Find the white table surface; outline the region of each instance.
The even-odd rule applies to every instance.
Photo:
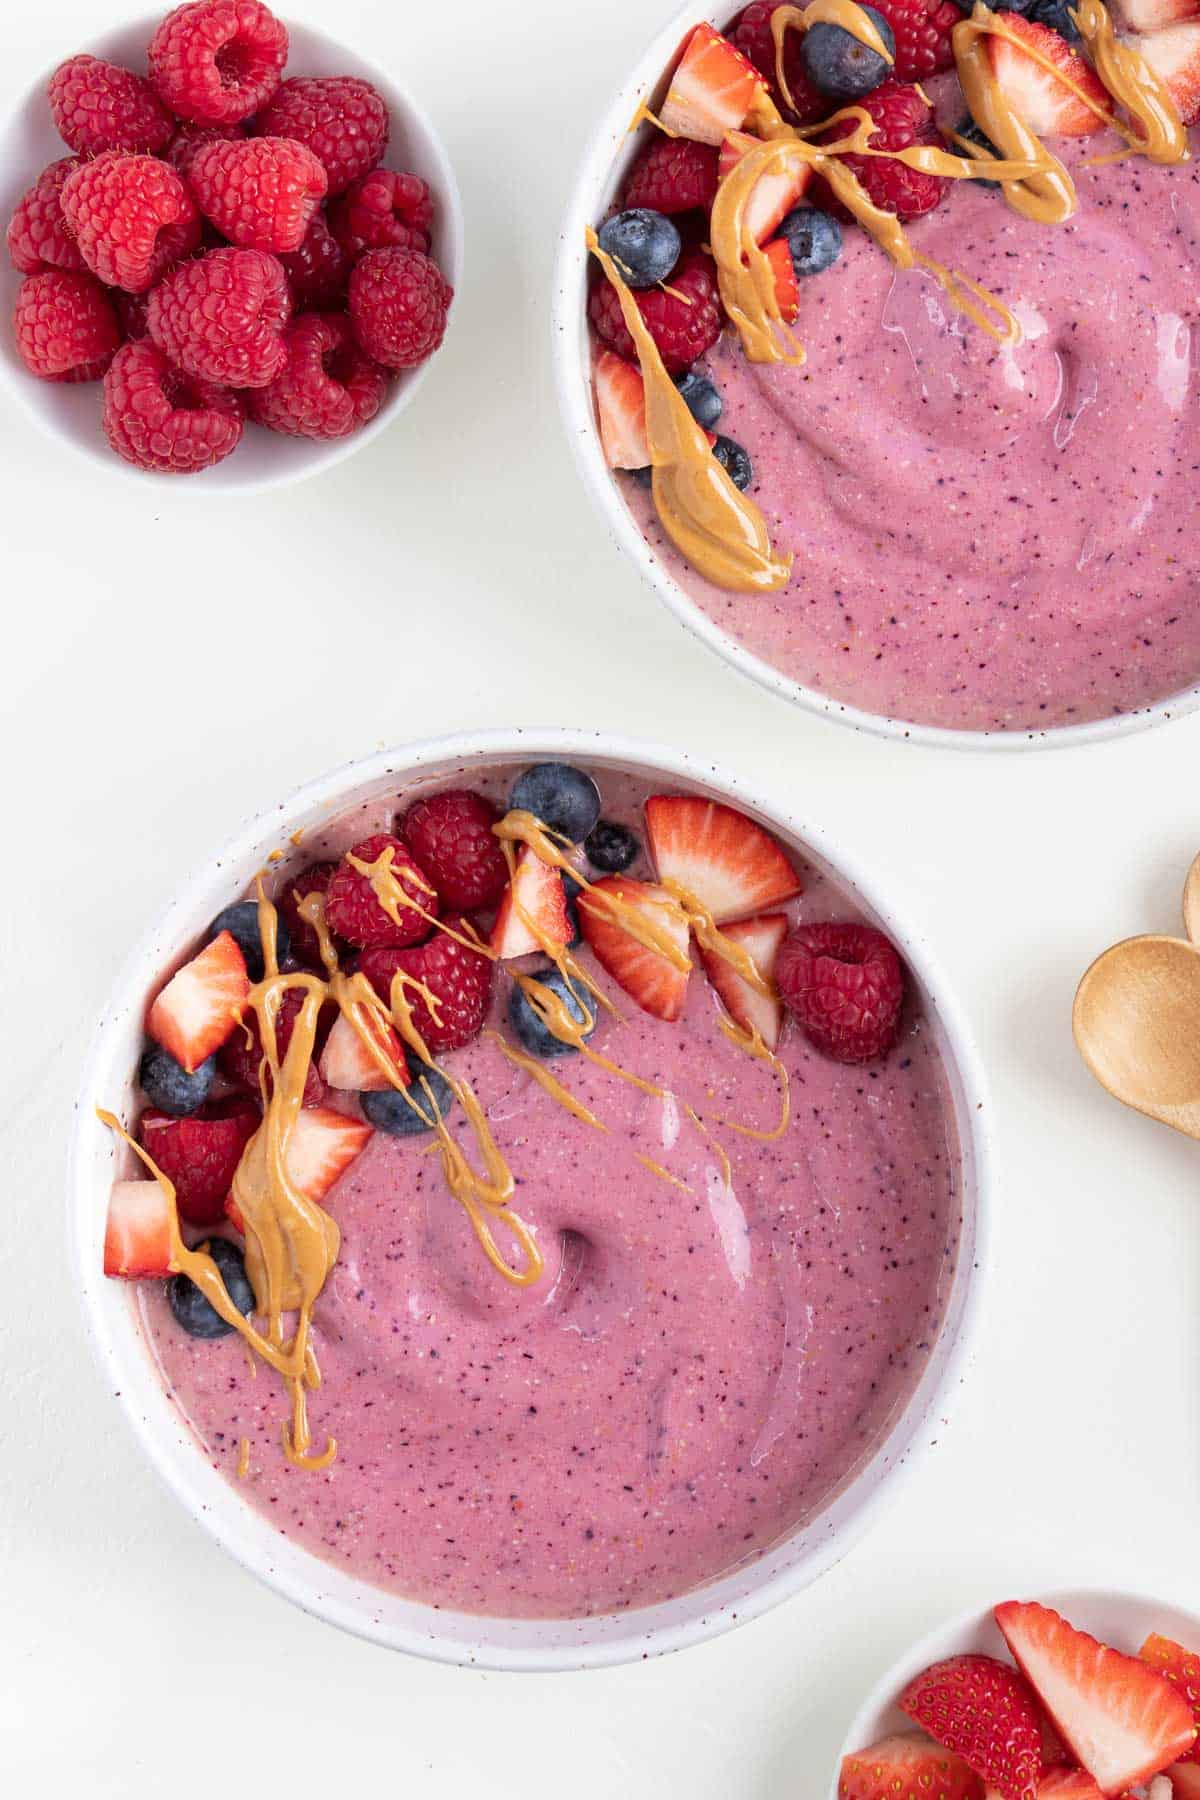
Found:
[[[5,828],[3,1222],[0,1242],[0,1786],[14,1794],[189,1800],[219,1792],[596,1800],[803,1800],[822,1794],[845,1727],[867,1685],[912,1637],[958,1607],[1051,1587],[1114,1583],[1200,1606],[1195,1534],[1200,1510],[1198,1148],[1115,1106],[1086,1076],[1069,1038],[1070,995],[1091,955],[1124,934],[1177,928],[1179,886],[1200,838],[1200,716],[1107,746],[1021,756],[936,753],[855,736],[757,691],[684,635],[612,548],[573,475],[550,383],[547,300],[558,218],[591,122],[665,8],[621,0],[594,7],[530,0],[516,23],[482,0],[444,7],[304,0],[302,16],[396,64],[444,131],[466,196],[468,273],[450,346],[401,424],[326,478],[258,500],[214,503],[101,478],[39,436],[13,408],[0,413]],[[88,1360],[63,1252],[63,1163],[71,1104],[90,1028],[116,964],[186,870],[242,820],[302,780],[371,746],[456,728],[520,722],[601,727],[696,747],[822,821],[877,866],[932,936],[974,1019],[993,1083],[998,1172],[992,1269],[977,1361],[941,1443],[868,1540],[818,1586],[767,1618],[671,1660],[582,1676],[506,1677],[427,1666],[357,1642],[303,1616],[230,1563],[158,1487]],[[6,106],[35,70],[82,46],[112,18],[97,0],[58,0],[6,20],[0,94]]]

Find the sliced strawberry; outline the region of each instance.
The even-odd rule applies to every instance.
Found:
[[[887,1738],[862,1751],[844,1757],[838,1785],[839,1800],[983,1800],[983,1782],[961,1759],[922,1736],[901,1734]]]
[[[812,164],[797,156],[783,166],[761,175],[754,185],[746,204],[745,221],[756,242],[762,244],[773,235],[785,216],[798,203],[810,184],[813,173]],[[718,167],[720,180],[724,181],[748,151],[759,146],[761,140],[748,133],[732,132],[722,141]]]
[[[1175,25],[1132,40],[1132,45],[1164,82],[1183,123],[1190,126],[1200,120],[1200,20]]]
[[[342,1091],[364,1092],[381,1091],[396,1085],[371,1054],[358,1031],[344,1012],[339,1012],[320,1059],[320,1074],[328,1087]],[[400,1039],[390,1025],[367,1008],[360,1006],[357,1011],[364,1028],[371,1034],[394,1072],[401,1086],[409,1086],[410,1079]]]
[[[372,1135],[372,1126],[326,1108],[315,1108],[299,1111],[288,1140],[285,1160],[288,1175],[293,1184],[311,1200],[319,1202],[361,1152]]]
[[[1121,0],[1113,8],[1124,28],[1137,33],[1151,33],[1200,16],[1200,0]]]
[[[778,844],[764,829],[731,807],[694,796],[658,795],[646,800],[645,813],[649,845],[659,879],[676,881],[709,910],[717,924],[746,917],[782,904],[801,892],[801,883]]]
[[[1177,1688],[1191,1709],[1193,1720],[1200,1729],[1200,1655],[1161,1635],[1151,1634],[1139,1651],[1140,1658],[1154,1668]],[[1186,1760],[1200,1764],[1200,1739]]]
[[[223,931],[195,957],[178,970],[155,999],[147,1019],[148,1034],[192,1073],[229,1038],[243,1011],[251,988],[243,954],[230,931]]]
[[[1075,1768],[1057,1767],[1046,1771],[1037,1789],[1037,1800],[1105,1800],[1092,1777],[1085,1771]],[[998,1789],[988,1787],[984,1800],[1003,1800]]]
[[[799,283],[796,275],[789,245],[785,239],[779,238],[764,246],[764,253],[772,265],[775,292],[781,318],[788,323],[794,322],[799,315],[800,305]]]
[[[1200,1765],[1192,1761],[1183,1761],[1171,1767],[1168,1772],[1172,1788],[1173,1800],[1200,1800]]]
[[[645,1012],[669,1022],[679,1018],[685,1005],[688,971],[676,967],[665,955],[642,944],[593,899],[591,889],[579,898],[581,933],[601,965]],[[686,955],[690,931],[680,909],[663,888],[621,876],[611,876],[593,884],[594,892],[610,893],[644,915]]]
[[[1012,110],[1038,136],[1084,137],[1103,128],[1103,121],[1061,78],[1004,35],[988,35],[985,42],[995,80]],[[1004,28],[1022,41],[1106,111],[1110,104],[1106,90],[1088,63],[1056,32],[1015,12],[1004,14]]]
[[[170,1208],[167,1195],[157,1180],[128,1180],[115,1183],[110,1196],[104,1244],[104,1272],[107,1276],[130,1279],[166,1276],[172,1272],[170,1238]]]
[[[700,948],[700,956],[707,976],[731,1018],[746,1031],[757,1031],[767,1048],[774,1050],[778,1043],[782,1020],[782,1004],[777,995],[763,996],[747,982],[728,961],[714,952]],[[770,914],[725,926],[724,934],[748,952],[760,974],[768,981],[772,981],[776,956],[788,929],[788,920],[784,914]]]
[[[606,349],[597,356],[594,375],[595,391],[601,441],[609,468],[642,469],[650,463],[650,452],[646,432],[644,383],[639,369],[625,359]]]
[[[541,860],[528,845],[522,845],[518,854],[514,875],[502,900],[491,935],[490,946],[502,960],[520,957],[542,948],[545,942],[562,946],[569,944],[573,933],[568,915],[566,897],[559,871]]]
[[[1071,1626],[1057,1612],[1036,1603],[1007,1602],[995,1609],[995,1618],[1019,1667],[1033,1686],[1063,1739],[1106,1796],[1117,1796],[1189,1754],[1195,1744],[1197,1730],[1186,1700],[1166,1679],[1135,1658],[1124,1655]]]
[[[972,1769],[996,1789],[1002,1800],[1038,1800],[1041,1759],[1040,1715],[1036,1697],[1026,1680],[1006,1663],[984,1655],[960,1655],[927,1668],[910,1683],[899,1699],[900,1708],[936,1741],[963,1758]]]
[[[698,25],[688,40],[658,116],[669,134],[719,146],[727,133],[740,127],[767,84],[752,64],[728,41],[707,24]]]

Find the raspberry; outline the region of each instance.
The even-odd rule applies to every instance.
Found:
[[[395,369],[410,368],[423,362],[441,345],[453,291],[437,266],[424,252],[390,248],[367,251],[359,260],[350,278],[349,305],[356,335],[365,351],[378,362]]]
[[[328,309],[344,301],[351,265],[341,246],[333,235],[323,212],[314,213],[303,241],[297,250],[280,256],[280,260],[285,270],[297,308]]]
[[[882,1056],[895,1042],[904,990],[904,972],[895,948],[882,933],[864,924],[831,922],[799,926],[781,945],[774,974],[782,998],[817,1051],[841,1063],[859,1063]]]
[[[434,204],[428,187],[418,176],[377,168],[353,183],[330,209],[330,226],[347,256],[355,262],[365,250],[391,247],[428,252]]]
[[[265,387],[280,372],[287,358],[281,334],[291,313],[291,298],[283,268],[275,257],[255,249],[215,249],[171,272],[151,293],[148,309],[150,335],[169,358],[191,374],[231,388]]]
[[[672,374],[684,371],[709,349],[720,335],[722,320],[714,264],[705,252],[695,248],[685,251],[669,280],[670,291],[653,287],[633,295],[668,370]],[[607,346],[627,360],[636,361],[636,347],[624,323],[616,290],[603,278],[593,289],[587,310],[594,329]]]
[[[877,9],[890,23],[895,40],[894,77],[900,81],[915,82],[952,67],[955,61],[950,34],[963,15],[954,0],[882,0]]]
[[[288,31],[260,0],[191,0],[167,15],[154,34],[147,52],[151,81],[164,102],[182,119],[202,123],[227,124],[245,119],[262,107],[278,86],[288,53]]]
[[[412,1022],[428,1049],[434,1054],[463,1046],[478,1034],[487,1012],[492,987],[493,965],[485,955],[468,949],[445,933],[437,930],[427,943],[407,949],[391,946],[364,950],[357,964],[382,1000],[390,1004],[392,980],[398,969],[428,988],[438,1002],[436,1020],[424,996],[413,986],[404,990],[412,1011]],[[444,921],[450,929],[466,934],[467,921],[455,914]]]
[[[240,124],[216,125],[199,125],[183,123],[179,127],[163,154],[165,160],[169,162],[184,179],[188,179],[192,160],[197,151],[206,144],[215,141],[230,141],[243,138],[246,134],[244,126]]]
[[[483,796],[468,790],[447,790],[415,802],[399,825],[403,838],[434,885],[442,902],[459,910],[475,910],[498,901],[507,884],[508,872],[504,854],[491,828],[499,816],[495,807]]]
[[[770,20],[781,0],[753,0],[726,31],[726,35],[767,80],[771,96],[787,120],[797,124],[808,124],[827,117],[836,106],[817,91],[809,81],[800,55],[801,34],[790,30],[784,38],[784,72],[794,107],[789,107],[784,100],[776,78],[776,53]]]
[[[947,179],[911,169],[899,161],[848,154],[840,160],[855,173],[873,203],[906,222],[925,214],[937,207],[951,183]],[[878,128],[867,141],[872,148],[899,150],[918,143],[945,147],[931,110],[916,88],[890,79],[857,103],[869,112]],[[837,127],[824,141],[836,141],[850,125]],[[850,215],[836,202],[833,207],[843,218]]]
[[[311,865],[287,881],[275,899],[279,911],[288,926],[292,958],[302,965],[320,971],[322,967],[318,937],[311,925],[299,913],[299,902],[312,893],[326,893],[332,875],[338,865],[330,860]]]
[[[30,372],[45,380],[90,380],[102,374],[120,344],[120,329],[113,307],[99,283],[87,274],[52,270],[26,278],[19,289],[14,312],[14,328],[18,351]]]
[[[236,450],[243,433],[243,408],[237,396],[208,381],[199,380],[173,367],[157,345],[144,341],[127,343],[116,355],[105,377],[103,423],[111,447],[125,460],[138,467],[164,473],[191,473],[214,465]]]
[[[256,1014],[250,1010],[218,1053],[218,1065],[223,1076],[244,1093],[260,1097],[260,1070],[263,1060],[262,1042]],[[319,1012],[312,1057],[306,1076],[302,1101],[304,1107],[320,1106],[326,1099],[327,1089],[315,1065],[338,1013],[335,1006],[323,1006]],[[281,1060],[286,1054],[304,997],[299,989],[288,989],[283,995],[276,1021],[276,1049]],[[269,1093],[270,1073],[267,1068],[266,1075]]]
[[[330,928],[358,948],[411,945],[425,937],[431,927],[417,907],[436,918],[439,910],[437,895],[405,845],[396,837],[380,832],[352,847],[351,854],[365,864],[375,863],[390,846],[393,853],[391,866],[403,890],[416,905],[399,909],[399,923],[392,920],[377,899],[368,878],[343,859],[337,866],[326,891],[326,915]]]
[[[256,132],[288,138],[305,144],[324,166],[330,195],[339,194],[380,162],[389,138],[389,114],[383,99],[369,82],[351,77],[295,78],[283,82],[256,122]]]
[[[336,314],[309,313],[294,321],[283,334],[288,358],[285,367],[271,384],[247,394],[248,413],[256,423],[284,434],[319,439],[334,439],[348,436],[374,418],[386,394],[390,379],[387,371],[367,357],[353,337],[348,319]]]
[[[108,152],[72,171],[63,184],[61,199],[64,220],[75,236],[86,263],[106,284],[137,293],[151,287],[164,271],[196,247],[200,234],[200,216],[180,176],[165,163],[146,155]]]
[[[304,241],[310,221],[325,193],[326,177],[321,163],[304,145],[283,138],[263,137],[205,143],[191,155],[188,172],[189,185],[203,213],[229,241],[241,247],[276,252],[295,252]]]
[[[686,139],[656,137],[638,158],[626,181],[622,205],[627,208],[647,208],[669,216],[697,208],[710,210],[717,191],[719,155],[716,148]]]
[[[50,267],[80,273],[84,268],[83,257],[62,216],[60,197],[63,183],[80,165],[78,158],[68,157],[49,165],[18,202],[7,229],[6,240],[12,262],[21,274],[38,274]]]
[[[48,86],[49,107],[57,130],[71,150],[91,156],[107,150],[156,153],[164,149],[175,131],[175,120],[161,103],[148,80],[128,70],[83,53],[58,66]]]
[[[138,1128],[138,1139],[173,1185],[180,1214],[193,1225],[210,1226],[222,1220],[224,1204],[246,1145],[257,1130],[261,1121],[257,1106],[241,1097],[207,1103],[191,1117],[177,1118],[151,1109],[143,1115]]]

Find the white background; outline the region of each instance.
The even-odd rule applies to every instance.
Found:
[[[941,753],[854,736],[750,687],[685,635],[620,558],[576,482],[551,393],[548,300],[559,217],[591,124],[665,10],[660,0],[435,6],[311,0],[292,10],[394,68],[423,98],[446,137],[466,197],[468,273],[448,347],[404,420],[317,483],[241,503],[108,480],[37,434],[14,408],[0,416],[5,817],[0,1236],[0,1787],[21,1794],[197,1798],[219,1792],[596,1800],[822,1800],[845,1725],[867,1686],[913,1636],[958,1607],[1075,1583],[1140,1588],[1198,1607],[1198,1150],[1107,1100],[1075,1059],[1069,1029],[1071,991],[1091,956],[1118,936],[1177,927],[1179,887],[1200,839],[1200,716],[1102,747],[1025,755]],[[978,1358],[940,1444],[868,1540],[817,1587],[762,1621],[668,1661],[584,1676],[505,1677],[426,1666],[346,1638],[292,1609],[227,1560],[157,1486],[88,1359],[63,1249],[63,1158],[81,1059],[114,968],[180,878],[245,818],[322,769],[380,744],[459,728],[520,723],[606,728],[702,750],[869,855],[907,913],[925,924],[975,1023],[992,1080],[998,1157],[993,1260]],[[58,0],[6,20],[0,98],[6,108],[34,75],[112,24],[107,6]]]

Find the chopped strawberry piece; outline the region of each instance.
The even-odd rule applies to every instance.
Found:
[[[1037,1790],[1037,1800],[1104,1800],[1101,1791],[1090,1774],[1083,1770],[1063,1767],[1053,1769],[1044,1774]],[[991,1789],[986,1800],[991,1800]]]
[[[677,967],[667,956],[641,943],[592,896],[596,893],[609,893],[639,912],[686,955],[690,931],[681,910],[664,888],[622,876],[609,876],[581,895],[579,906],[582,935],[603,967],[644,1011],[669,1022],[681,1016],[686,998],[688,970]]]
[[[983,1655],[962,1655],[940,1662],[916,1677],[901,1695],[899,1707],[936,1741],[959,1756],[1005,1800],[1037,1800],[1041,1770],[1041,1736],[1038,1704],[1029,1683],[1007,1664]]]
[[[1140,1658],[1154,1668],[1177,1688],[1191,1709],[1194,1722],[1200,1729],[1200,1655],[1161,1635],[1151,1633],[1139,1652]],[[1185,1760],[1200,1763],[1200,1739]]]
[[[765,87],[762,76],[736,48],[709,25],[701,24],[693,31],[685,47],[659,114],[662,123],[669,133],[718,146],[728,132],[741,126]]]
[[[1005,36],[988,35],[985,41],[993,75],[1005,99],[1020,119],[1038,136],[1080,137],[1102,130],[1103,120],[1067,85],[1068,81],[1108,111],[1110,104],[1105,88],[1087,62],[1055,30],[1015,13],[1006,13],[1003,22],[1006,30],[1020,39],[1043,60],[1039,60]]]
[[[219,1222],[242,1153],[262,1121],[258,1108],[251,1101],[238,1097],[205,1104],[196,1114],[180,1119],[150,1109],[143,1115],[138,1128],[139,1141],[174,1187],[179,1211],[192,1225],[207,1226]]]
[[[368,1007],[359,1007],[358,1014],[364,1029],[370,1033],[397,1078],[392,1080],[367,1047],[358,1031],[344,1012],[339,1012],[320,1059],[320,1075],[329,1087],[341,1091],[368,1092],[409,1085],[410,1079],[401,1042],[390,1024],[379,1018]]]
[[[677,882],[706,907],[718,925],[778,906],[801,892],[801,883],[782,850],[768,832],[732,807],[695,796],[659,795],[646,800],[645,813],[649,846],[659,878]]]
[[[983,1782],[961,1759],[923,1736],[898,1734],[843,1758],[838,1787],[839,1800],[936,1800],[983,1800]]]
[[[1132,45],[1164,82],[1183,123],[1190,126],[1200,120],[1200,21],[1177,24],[1133,40]]]
[[[244,1010],[251,987],[243,954],[230,931],[223,931],[175,974],[155,999],[147,1019],[148,1034],[189,1072],[193,1072],[228,1039]]]
[[[782,1003],[776,993],[769,997],[761,994],[722,956],[701,946],[700,955],[707,976],[730,1017],[746,1031],[757,1032],[769,1050],[777,1048],[782,1022]],[[723,934],[750,954],[759,975],[772,982],[777,954],[788,929],[788,917],[777,913],[730,924],[723,928]]]
[[[406,997],[411,1007],[413,1027],[432,1054],[459,1048],[473,1039],[480,1031],[491,996],[494,965],[482,952],[471,950],[446,932],[436,931],[426,944],[405,948],[391,946],[362,952],[357,965],[385,1003],[390,1005],[393,979],[399,971],[421,986],[407,986]],[[468,921],[453,914],[443,923],[464,937],[469,931]],[[422,988],[434,997],[432,1008]]]
[[[311,1200],[319,1202],[361,1152],[372,1135],[372,1126],[326,1108],[302,1110],[297,1116],[287,1143],[285,1165],[290,1182]]]
[[[1200,1800],[1200,1765],[1192,1761],[1183,1761],[1169,1768],[1168,1775],[1171,1783],[1173,1800]]]
[[[642,469],[650,463],[650,453],[646,432],[644,383],[639,368],[612,352],[604,350],[597,356],[594,379],[601,442],[609,468]]]
[[[761,244],[771,237],[788,212],[797,204],[810,185],[813,172],[811,164],[797,154],[781,168],[776,168],[760,176],[754,185],[746,205],[745,220],[756,242]],[[758,147],[760,140],[747,133],[733,132],[722,141],[719,160],[720,180],[724,181],[748,151]]]
[[[798,316],[800,308],[799,286],[789,246],[785,239],[779,238],[764,246],[764,252],[772,266],[775,294],[780,316],[787,323],[793,323]]]
[[[543,862],[528,845],[522,845],[518,855],[514,875],[504,896],[491,935],[491,947],[502,960],[517,958],[543,948],[546,942],[560,946],[568,945],[573,935],[561,876],[558,870]]]
[[[1200,16],[1200,0],[1121,0],[1112,8],[1124,28],[1137,33],[1151,33]]]
[[[166,1193],[157,1180],[128,1180],[115,1183],[110,1196],[104,1247],[104,1272],[106,1276],[128,1279],[168,1276],[172,1271],[170,1235],[170,1207]]]

